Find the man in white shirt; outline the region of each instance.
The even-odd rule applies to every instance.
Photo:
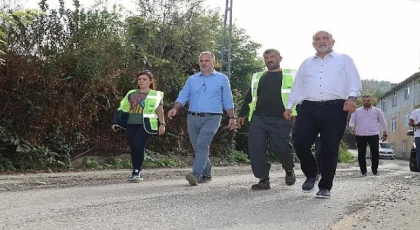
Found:
[[[311,151],[311,147],[319,133],[322,136],[321,141],[321,179],[318,184],[319,190],[315,197],[320,198],[329,198],[337,165],[339,145],[346,128],[348,112],[354,112],[357,104],[356,102],[357,98],[361,93],[362,86],[359,74],[353,61],[348,55],[333,52],[333,47],[335,42],[331,34],[325,31],[319,31],[314,35],[312,44],[316,51],[316,55],[305,60],[301,65],[297,73],[292,87],[284,117],[292,120],[291,109],[296,104],[301,103],[295,123],[295,128],[293,137],[294,146],[296,153],[300,160],[302,170],[306,177],[306,179],[302,186],[303,192],[313,192],[316,181],[317,171],[317,163],[315,158]]]
[[[417,168],[420,173],[420,133],[420,108],[418,108],[411,113],[410,118],[409,124],[410,126],[414,126],[416,129],[414,136],[415,139],[416,149]]]

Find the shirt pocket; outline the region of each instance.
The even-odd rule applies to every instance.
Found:
[[[216,95],[221,93],[222,91],[222,86],[221,82],[217,81],[209,81],[205,83],[204,93],[211,95]]]
[[[343,80],[346,79],[346,67],[344,62],[336,64],[333,68],[334,74],[338,77],[342,78]]]

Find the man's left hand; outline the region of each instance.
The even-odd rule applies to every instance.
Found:
[[[347,99],[344,104],[343,110],[348,112],[353,113],[356,109],[357,104],[356,100],[352,99]]]
[[[230,117],[228,126],[229,130],[234,130],[236,127],[236,119],[231,118]]]
[[[382,135],[384,136],[381,137],[381,141],[384,142],[387,140],[387,136]]]

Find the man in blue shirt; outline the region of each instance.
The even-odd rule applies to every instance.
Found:
[[[212,175],[211,164],[209,156],[209,148],[212,140],[219,127],[223,112],[223,106],[229,117],[229,129],[232,130],[236,127],[233,99],[229,81],[226,75],[214,70],[215,62],[215,57],[213,53],[207,51],[201,53],[199,57],[200,72],[189,77],[183,88],[180,92],[173,107],[168,113],[169,120],[177,114],[177,111],[189,101],[189,109],[187,120],[187,124],[189,136],[195,155],[192,170],[186,177],[187,181],[192,185],[196,185],[199,183],[211,181]]]

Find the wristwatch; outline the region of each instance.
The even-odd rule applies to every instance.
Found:
[[[166,123],[160,123],[160,125],[165,126],[166,126]]]
[[[357,101],[357,97],[351,96],[349,96],[348,99],[351,99]]]

